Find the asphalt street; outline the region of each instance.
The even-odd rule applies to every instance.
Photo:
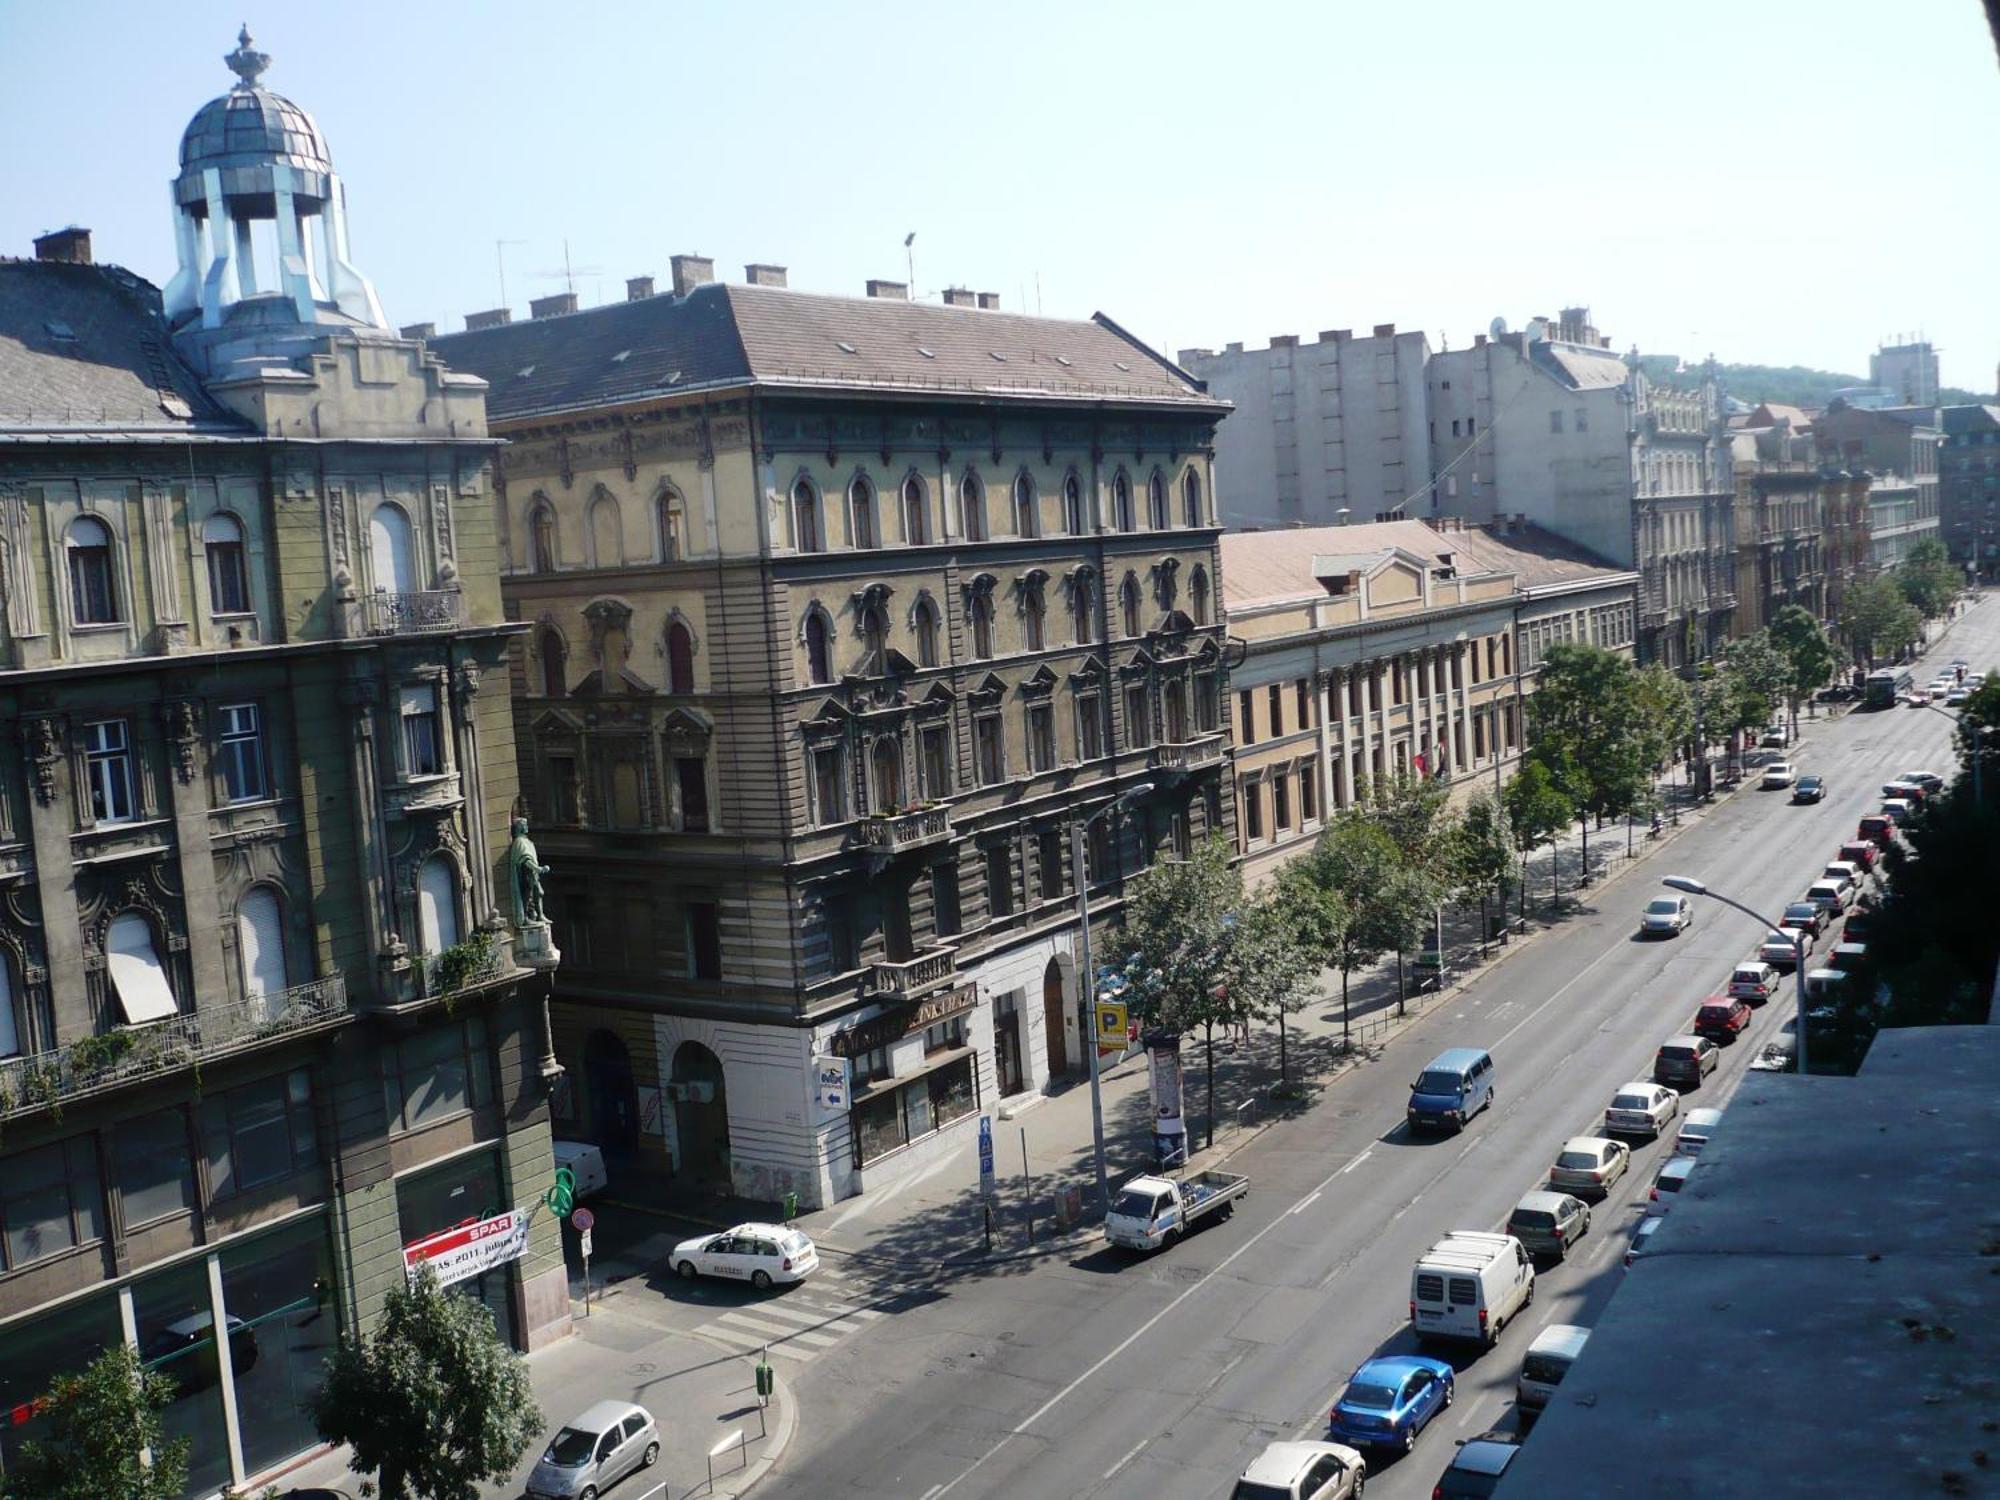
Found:
[[[1796,763],[1829,779],[1821,805],[1793,806],[1786,793],[1745,791],[1587,897],[1583,911],[1514,954],[1393,1040],[1379,1062],[1344,1075],[1314,1109],[1257,1135],[1226,1164],[1253,1181],[1235,1216],[1150,1259],[1103,1247],[944,1281],[924,1303],[821,1356],[795,1380],[802,1429],[763,1490],[774,1496],[870,1495],[935,1500],[996,1496],[1189,1497],[1226,1495],[1243,1466],[1272,1439],[1322,1435],[1327,1409],[1353,1368],[1376,1353],[1411,1350],[1406,1310],[1411,1263],[1448,1229],[1498,1227],[1521,1194],[1539,1185],[1563,1138],[1592,1132],[1617,1085],[1647,1075],[1657,1042],[1678,1030],[1763,935],[1751,918],[1704,900],[1684,936],[1650,943],[1635,939],[1636,916],[1666,873],[1688,874],[1772,916],[1820,873],[1892,776],[1921,768],[1952,775],[1951,725],[1939,713],[1904,708],[1808,722]],[[1592,1323],[1625,1275],[1621,1260],[1655,1172],[1672,1150],[1671,1134],[1635,1149],[1633,1170],[1594,1211],[1593,1227],[1562,1266],[1542,1266],[1535,1302],[1487,1355],[1449,1354],[1459,1371],[1457,1397],[1406,1458],[1369,1455],[1371,1497],[1426,1496],[1458,1440],[1513,1421],[1513,1378],[1534,1331],[1548,1322]],[[1411,1138],[1402,1122],[1409,1079],[1441,1048],[1484,1045],[1496,1058],[1497,1104],[1457,1137]],[[1746,1063],[1793,1013],[1790,980],[1685,1106],[1726,1104]],[[2000,661],[2000,608],[1984,603],[1958,624],[1926,660]]]

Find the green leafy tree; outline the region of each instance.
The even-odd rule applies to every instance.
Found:
[[[179,1500],[186,1487],[190,1441],[185,1437],[167,1439],[161,1415],[177,1396],[178,1382],[168,1374],[146,1369],[130,1347],[121,1343],[106,1350],[80,1372],[56,1377],[37,1417],[44,1434],[25,1444],[19,1459],[0,1480],[0,1494],[11,1500]],[[151,1464],[141,1461],[142,1449],[151,1451]]]
[[[1352,970],[1374,963],[1394,948],[1398,930],[1387,903],[1396,896],[1395,882],[1401,855],[1390,834],[1361,807],[1351,807],[1336,814],[1310,855],[1296,863],[1309,873],[1302,877],[1337,895],[1346,920],[1339,925],[1331,959],[1342,975],[1342,1023],[1344,1040],[1351,1035],[1350,984]]]
[[[1514,778],[1508,782],[1502,794],[1513,848],[1522,856],[1522,918],[1526,916],[1526,860],[1536,848],[1552,843],[1575,816],[1574,806],[1548,767],[1539,760],[1525,760]],[[1553,891],[1559,901],[1559,888]],[[1552,866],[1552,890],[1555,879]]]
[[[1785,698],[1790,677],[1789,662],[1762,631],[1728,643],[1722,654],[1720,705],[1722,721],[1714,727],[1734,735],[1753,737],[1759,729],[1772,722],[1779,703]]]
[[[1390,884],[1375,894],[1383,908],[1380,918],[1385,935],[1393,934],[1392,948],[1398,959],[1399,1014],[1403,1003],[1404,954],[1420,946],[1427,931],[1437,931],[1441,942],[1441,905],[1451,887],[1459,822],[1445,782],[1437,778],[1403,775],[1392,781],[1378,781],[1371,791],[1367,814],[1388,833],[1401,858]]]
[[[1456,900],[1468,900],[1475,896],[1480,901],[1482,934],[1488,930],[1488,898],[1493,896],[1504,915],[1506,903],[1506,884],[1513,867],[1512,835],[1505,804],[1499,794],[1482,790],[1467,801],[1461,813],[1452,852],[1452,892]]]
[[[1628,659],[1602,647],[1563,643],[1548,650],[1529,705],[1529,747],[1525,759],[1541,762],[1568,798],[1583,829],[1583,863],[1588,870],[1589,819],[1622,815],[1645,804],[1650,788],[1649,748],[1636,671]]]
[[[1315,952],[1303,941],[1285,904],[1273,895],[1249,901],[1240,910],[1224,941],[1220,971],[1227,997],[1242,1015],[1275,1022],[1279,1030],[1281,1082],[1288,1084],[1288,1017],[1315,997],[1320,966]]]
[[[380,1330],[368,1339],[345,1338],[326,1362],[326,1379],[310,1406],[321,1439],[353,1448],[352,1468],[373,1476],[379,1500],[478,1500],[481,1485],[506,1480],[546,1423],[535,1402],[525,1361],[499,1338],[490,1312],[473,1300],[445,1292],[427,1267],[412,1284],[389,1291]]]
[[[1952,563],[1945,543],[1935,538],[1927,537],[1912,545],[1893,575],[1896,583],[1909,603],[1926,619],[1934,619],[1945,614],[1964,582],[1962,570]]]
[[[1772,643],[1787,661],[1788,672],[1785,687],[1791,727],[1796,734],[1800,701],[1810,702],[1813,695],[1830,684],[1840,663],[1840,654],[1812,613],[1798,604],[1789,604],[1780,608],[1772,618],[1768,631]]]
[[[1691,742],[1694,721],[1693,704],[1689,686],[1665,667],[1656,662],[1636,671],[1634,681],[1634,694],[1638,717],[1636,728],[1640,735],[1650,783],[1649,808],[1658,806],[1658,777],[1665,772],[1674,753]]]
[[[1878,656],[1894,656],[1917,639],[1921,632],[1921,617],[1892,579],[1879,577],[1856,585],[1847,590],[1839,625],[1856,657],[1872,668]]]

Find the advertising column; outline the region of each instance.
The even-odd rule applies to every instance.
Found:
[[[1153,1110],[1153,1144],[1155,1156],[1163,1168],[1186,1163],[1187,1142],[1182,1099],[1183,1093],[1178,1034],[1148,1033],[1145,1041],[1149,1064]]]

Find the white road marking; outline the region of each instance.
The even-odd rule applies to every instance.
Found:
[[[1108,1481],[1133,1460],[1143,1449],[1147,1445],[1145,1440],[1135,1446],[1102,1475],[1102,1479]]]
[[[872,1196],[864,1195],[857,1199],[855,1204],[832,1221],[831,1228],[837,1229],[864,1212],[887,1203],[901,1193],[935,1175],[946,1167],[949,1159],[941,1157],[932,1167],[900,1181]]]
[[[1316,1190],[1307,1197],[1301,1200],[1288,1211],[1288,1216],[1301,1213],[1321,1196],[1320,1191]]]
[[[1373,1148],[1372,1146],[1362,1151],[1359,1155],[1344,1166],[1338,1175],[1344,1175],[1367,1160],[1372,1154]],[[1318,1197],[1317,1192],[1313,1196]]]

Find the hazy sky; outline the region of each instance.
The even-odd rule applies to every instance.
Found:
[[[1581,301],[1619,347],[1864,372],[1881,338],[1920,329],[1941,346],[1945,383],[1991,391],[2000,354],[2000,198],[1989,152],[2000,140],[2000,69],[1978,0],[1683,0],[1670,6],[1619,0],[1315,0],[1292,4],[805,4],[338,3],[250,10],[256,43],[275,58],[265,82],[316,116],[347,185],[353,250],[393,320],[459,328],[464,314],[499,302],[495,241],[506,240],[506,297],[515,310],[561,286],[565,239],[584,303],[621,298],[627,275],[666,277],[672,252],[706,253],[731,280],[752,260],[787,264],[794,287],[858,294],[866,277],[904,277],[904,233],[914,230],[918,288],[963,284],[1056,316],[1107,313],[1166,350],[1392,321],[1462,345],[1500,313],[1513,323]],[[0,2],[0,252],[27,255],[34,233],[74,221],[95,230],[97,253],[163,283],[174,266],[169,200],[179,134],[194,111],[233,82],[224,66],[244,5]]]

